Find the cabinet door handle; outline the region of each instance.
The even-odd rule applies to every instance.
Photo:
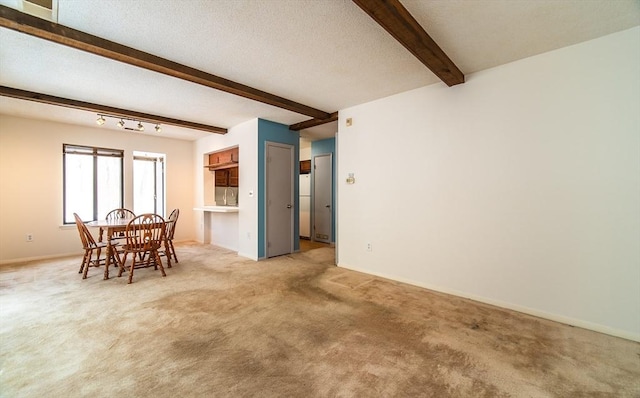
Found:
[[[289,203],[287,206],[288,209],[291,209],[292,207],[291,203],[290,205]]]

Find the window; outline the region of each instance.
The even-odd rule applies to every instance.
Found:
[[[161,154],[140,152],[134,152],[133,169],[133,205],[135,214],[153,213],[158,214],[164,217],[165,211],[165,186],[164,182],[165,166],[165,155]]]
[[[64,224],[75,223],[73,213],[77,213],[83,221],[90,221],[104,218],[110,210],[123,207],[123,150],[109,149],[63,144],[63,208]]]

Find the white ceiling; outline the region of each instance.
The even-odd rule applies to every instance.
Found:
[[[400,44],[350,0],[111,0],[58,0],[58,23],[247,85],[330,113],[344,108],[434,83],[443,84]],[[301,122],[309,117],[53,43],[0,27],[0,85],[227,128],[257,117],[286,124]],[[401,0],[408,10],[464,73],[468,74],[640,25],[640,0]],[[95,126],[95,113],[0,97],[0,113]],[[210,133],[164,125],[162,136],[194,140]],[[338,128],[336,122],[302,132],[303,136],[319,138],[332,136]],[[0,0],[1,4],[20,10],[20,0]],[[114,120],[102,127],[116,129]],[[147,126],[145,133],[154,134],[152,126]]]

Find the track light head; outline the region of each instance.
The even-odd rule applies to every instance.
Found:
[[[140,119],[133,119],[122,116],[111,115],[107,114],[97,114],[96,124],[100,125],[104,125],[106,121],[106,118],[110,118],[119,119],[119,120],[116,124],[119,128],[130,131],[136,131],[143,132],[145,129],[145,127]],[[125,126],[125,121],[129,121],[135,123],[137,123],[135,128]],[[158,133],[162,131],[160,123],[155,123],[155,131]],[[153,123],[153,121],[147,121],[144,122]]]

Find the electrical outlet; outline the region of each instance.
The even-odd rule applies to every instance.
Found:
[[[33,242],[33,234],[30,233],[26,235],[26,242]]]
[[[368,252],[372,252],[372,245],[371,243],[367,243],[367,250]]]

